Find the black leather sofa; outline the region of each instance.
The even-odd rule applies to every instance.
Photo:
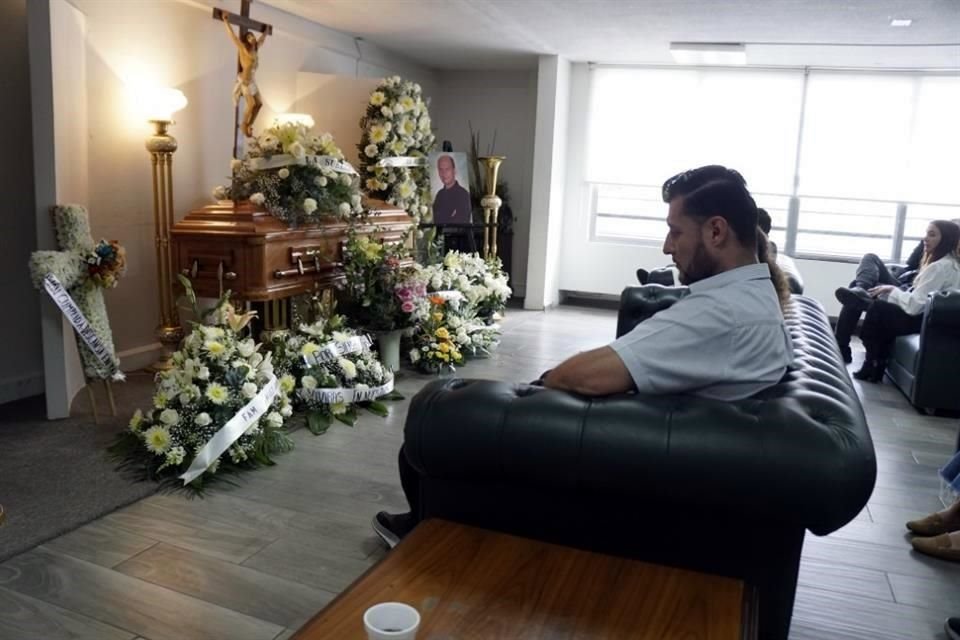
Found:
[[[825,536],[858,515],[873,490],[876,473],[875,453],[862,408],[843,364],[823,308],[813,299],[796,296],[788,320],[795,351],[795,365],[780,383],[749,399],[728,403],[689,396],[648,396],[629,394],[594,399],[523,384],[450,378],[433,381],[413,398],[405,426],[405,455],[421,477],[422,517],[437,517],[581,548],[744,579],[759,590],[761,639],[787,639],[805,530]],[[653,285],[627,288],[621,298],[618,334],[683,296],[685,289]]]
[[[933,294],[924,313],[921,333],[898,337],[895,341],[886,373],[914,406],[920,409],[960,411],[960,288]]]

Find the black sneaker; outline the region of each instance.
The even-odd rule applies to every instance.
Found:
[[[945,631],[949,640],[960,640],[960,617],[950,617],[945,623]]]
[[[390,514],[384,511],[377,513],[372,522],[372,526],[375,533],[387,544],[389,548],[394,548],[416,525],[416,521],[412,513]]]

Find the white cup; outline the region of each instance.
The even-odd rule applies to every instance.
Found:
[[[395,602],[388,602],[375,605],[366,610],[363,619],[369,640],[414,640],[420,623],[420,616],[416,609],[406,604]]]

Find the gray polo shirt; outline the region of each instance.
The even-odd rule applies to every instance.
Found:
[[[722,400],[735,400],[747,397],[779,382],[793,358],[793,350],[767,264],[753,264],[730,270],[692,284],[689,295],[644,321],[610,345],[625,364],[639,392],[651,394],[686,393]]]

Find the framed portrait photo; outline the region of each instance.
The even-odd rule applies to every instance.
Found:
[[[429,155],[429,165],[431,180],[431,190],[433,197],[433,220],[435,224],[468,224],[472,222],[472,208],[470,196],[470,173],[465,152],[434,152]]]

